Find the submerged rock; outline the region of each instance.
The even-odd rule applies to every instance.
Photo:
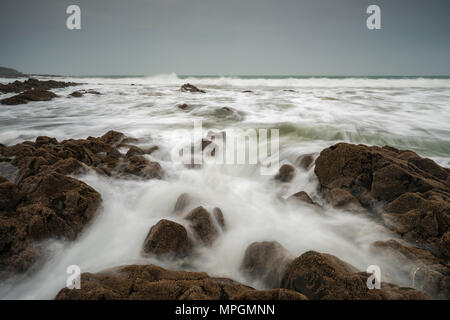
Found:
[[[205,93],[205,91],[200,89],[193,85],[189,83],[185,83],[187,84],[183,84],[180,89],[183,92],[200,93]]]
[[[306,154],[299,156],[294,163],[305,170],[307,170],[311,167],[314,162],[314,155],[312,154]]]
[[[144,253],[151,254],[158,256],[166,256],[183,257],[187,255],[190,245],[186,229],[182,225],[175,222],[163,219],[151,228],[144,242],[143,249]]]
[[[367,284],[367,280],[370,275],[363,272],[359,272],[356,268],[332,255],[320,253],[313,251],[308,251],[290,263],[287,267],[281,282],[281,287],[299,292],[306,296],[308,299],[319,300],[369,300],[390,299],[399,300],[431,299],[426,294],[411,288],[405,288],[384,282],[381,283],[381,289],[373,290],[368,289]]]
[[[204,245],[209,246],[216,240],[219,234],[219,231],[216,227],[209,212],[201,206],[194,209],[188,213],[185,217],[186,220],[190,221],[190,227],[194,233],[197,239],[201,241]]]
[[[268,288],[272,288],[279,287],[281,278],[282,277],[287,266],[294,258],[282,245],[275,241],[269,242],[254,242],[246,249],[243,261],[241,265],[241,269],[245,276],[251,280],[259,280]]]
[[[292,165],[286,164],[285,164],[281,166],[278,173],[275,177],[276,180],[280,180],[282,182],[290,182],[293,178],[295,175],[295,169]]]
[[[258,291],[230,279],[220,278],[211,278],[205,273],[200,272],[170,271],[154,265],[128,265],[114,268],[97,273],[82,273],[81,278],[82,287],[76,291],[64,288],[56,295],[56,300],[110,300],[114,299],[127,300],[220,300],[245,299],[305,299],[304,296],[288,290],[278,290]]]

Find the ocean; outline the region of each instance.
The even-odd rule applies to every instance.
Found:
[[[318,195],[318,182],[313,168],[298,171],[292,183],[280,184],[270,176],[261,175],[257,165],[228,165],[206,164],[200,169],[190,169],[171,160],[171,150],[188,138],[195,121],[201,121],[204,130],[217,132],[229,129],[278,129],[280,140],[280,163],[294,163],[299,156],[306,154],[317,156],[322,149],[339,142],[384,146],[413,150],[422,156],[431,158],[443,167],[450,167],[450,77],[257,77],[181,76],[166,74],[146,77],[61,77],[57,80],[81,82],[81,86],[53,90],[59,97],[47,102],[35,102],[14,106],[0,106],[0,143],[11,145],[45,135],[60,140],[102,135],[111,129],[139,139],[142,146],[160,146],[147,158],[160,163],[165,173],[164,180],[122,180],[89,174],[77,177],[102,193],[103,204],[99,215],[76,242],[53,240],[45,242],[49,252],[47,262],[34,273],[10,278],[0,284],[0,299],[52,299],[65,284],[67,265],[79,265],[82,272],[94,272],[120,265],[138,263],[152,263],[174,270],[182,269],[208,272],[211,276],[228,277],[261,289],[261,283],[248,283],[239,270],[245,250],[253,241],[278,241],[296,257],[309,250],[331,253],[363,270],[375,263],[368,249],[371,242],[398,237],[369,218],[330,208],[322,216],[306,205],[284,201],[292,194],[304,190],[314,198]],[[163,218],[183,222],[172,213],[178,195],[188,193],[206,208],[220,207],[224,214],[227,227],[212,247],[199,248],[197,255],[188,265],[141,257],[142,244],[151,226]],[[190,83],[206,91],[202,94],[180,92],[180,85]],[[86,94],[80,98],[70,98],[69,93],[81,89],[98,90],[102,95]],[[404,285],[412,285],[399,276],[391,281]],[[0,79],[0,83],[9,83],[11,79]],[[187,104],[188,108],[180,109],[180,104]],[[14,95],[5,93],[2,98]]]

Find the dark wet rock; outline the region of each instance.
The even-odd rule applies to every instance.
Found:
[[[183,110],[187,110],[189,107],[189,105],[185,103],[183,104],[181,104],[177,106],[179,109]]]
[[[211,278],[206,273],[181,271],[170,271],[154,265],[128,265],[114,268],[97,273],[82,273],[81,278],[82,287],[78,290],[72,290],[65,288],[59,291],[55,299],[60,300],[110,300],[114,299],[127,300],[214,300],[253,299],[258,296],[262,300],[270,297],[274,299],[303,299],[303,297],[287,290],[259,291],[227,278]]]
[[[182,85],[180,90],[183,92],[200,93],[205,93],[205,91],[200,89],[195,86],[191,84],[187,83],[187,84]]]
[[[29,141],[11,146],[0,145],[1,158],[0,171],[8,177],[0,177],[0,271],[24,272],[42,256],[40,248],[35,246],[35,240],[43,240],[53,238],[75,239],[85,227],[94,217],[100,205],[101,199],[99,194],[93,189],[77,179],[67,176],[92,171],[106,176],[127,177],[134,175],[147,179],[162,177],[162,170],[158,163],[149,161],[141,156],[133,156],[128,159],[117,150],[117,146],[125,137],[121,132],[110,131],[101,137],[90,137],[86,139],[71,139],[58,142],[55,138],[40,136],[33,142]]]
[[[202,242],[204,245],[209,246],[216,240],[219,234],[219,231],[216,227],[210,213],[204,208],[201,206],[194,209],[188,213],[184,218],[190,222],[189,227],[193,232],[198,240]]]
[[[71,97],[76,97],[76,98],[84,96],[83,95],[83,93],[79,91],[75,91],[70,94]]]
[[[441,253],[447,258],[450,258],[450,231],[448,231],[441,237],[439,245]]]
[[[253,91],[251,90],[245,90],[240,92],[244,93],[253,93]]]
[[[332,255],[320,253],[313,251],[308,251],[290,263],[287,267],[281,282],[282,287],[290,290],[294,290],[303,294],[309,299],[318,300],[371,300],[388,299],[415,300],[430,299],[430,297],[424,293],[411,288],[400,287],[386,282],[381,282],[381,289],[368,289],[367,284],[367,280],[370,275],[364,272],[359,272],[356,268]]]
[[[314,155],[312,154],[306,154],[298,157],[295,162],[296,164],[297,165],[305,170],[307,170],[311,167],[314,162]]]
[[[101,95],[101,93],[95,90],[90,89],[88,90],[79,90],[75,91],[70,94],[71,97],[81,97],[87,94]]]
[[[29,102],[30,101],[48,101],[56,97],[56,94],[52,93],[52,92],[40,89],[32,89],[34,90],[29,90],[9,98],[1,99],[1,103],[5,105],[14,105],[25,104]]]
[[[144,253],[159,256],[165,256],[182,257],[186,256],[190,248],[190,245],[186,229],[182,225],[175,222],[163,219],[151,228],[144,242],[143,249]]]
[[[286,164],[285,164],[281,166],[278,173],[275,177],[276,180],[280,180],[282,182],[290,182],[293,178],[295,175],[295,169],[292,165]]]
[[[66,87],[79,85],[79,83],[58,81],[52,80],[42,81],[34,78],[30,78],[22,82],[17,80],[13,82],[6,84],[0,84],[0,93],[19,93],[21,92],[35,89],[40,90],[47,90],[59,88],[66,88]]]
[[[327,193],[326,197],[326,201],[336,208],[344,208],[348,210],[358,210],[362,209],[362,207],[358,200],[349,192],[345,190],[338,188],[333,188]]]
[[[100,205],[101,197],[95,190],[82,182],[55,172],[47,174],[40,173],[27,178],[18,186],[14,186],[7,182],[1,184],[9,193],[11,198],[0,213],[0,230],[2,235],[0,242],[0,269],[12,272],[24,272],[37,260],[40,254],[39,249],[32,247],[33,241],[51,238],[63,238],[74,240],[95,215]]]
[[[159,149],[159,147],[158,146],[154,146],[149,148],[140,148],[136,146],[130,146],[130,147],[127,153],[126,154],[126,158],[131,158],[132,156],[141,155],[149,155],[155,151]]]
[[[129,162],[125,172],[148,179],[162,179],[163,175],[162,169],[159,163],[150,161],[141,156],[133,156],[129,158]]]
[[[441,237],[449,230],[450,220],[450,170],[439,166],[431,160],[422,158],[411,151],[398,150],[391,147],[371,147],[339,143],[322,151],[316,162],[315,171],[322,189],[325,193],[334,188],[339,188],[350,193],[366,208],[380,214],[386,226],[400,234],[409,241],[417,243],[426,243],[438,250]]]
[[[275,241],[269,242],[254,242],[246,249],[243,261],[241,265],[241,269],[245,276],[251,280],[259,280],[268,288],[272,288],[279,287],[281,278],[282,277],[287,266],[294,258],[282,245]]]
[[[13,210],[21,200],[23,196],[15,184],[10,181],[4,177],[0,176],[0,211],[4,211]]]

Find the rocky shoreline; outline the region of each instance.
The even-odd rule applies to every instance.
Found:
[[[81,277],[82,285],[80,290],[63,289],[57,294],[56,299],[338,299],[448,299],[450,295],[450,170],[411,151],[339,143],[323,150],[316,159],[311,155],[300,155],[297,166],[284,165],[273,179],[279,183],[290,183],[298,168],[312,166],[320,184],[320,195],[325,206],[333,206],[360,215],[366,215],[398,234],[398,239],[373,243],[372,248],[375,255],[396,263],[403,274],[410,279],[415,289],[402,287],[383,281],[381,290],[369,290],[366,285],[368,274],[330,254],[308,251],[297,257],[275,242],[255,242],[248,247],[242,260],[241,271],[248,279],[261,281],[268,290],[256,290],[230,279],[213,278],[204,273],[181,271],[170,271],[154,265],[139,265],[121,266],[94,274],[85,272]],[[72,176],[79,173],[88,172],[117,179],[164,179],[165,174],[159,163],[150,161],[144,155],[152,153],[158,146],[142,149],[135,144],[139,141],[114,130],[102,136],[60,141],[50,137],[38,137],[34,142],[28,141],[12,146],[0,145],[0,270],[3,277],[36,269],[46,260],[45,248],[39,245],[42,240],[55,238],[75,240],[95,217],[102,205],[101,195],[91,187]],[[142,247],[142,255],[182,261],[195,258],[195,248],[211,246],[221,232],[227,232],[226,212],[217,207],[210,212],[188,194],[181,194],[173,209],[174,216],[184,220],[186,227],[174,221],[164,219],[151,226]],[[313,201],[306,192],[300,190],[292,197],[322,210],[321,206]],[[186,210],[188,203],[197,205],[193,210]]]

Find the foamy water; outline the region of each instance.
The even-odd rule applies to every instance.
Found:
[[[312,168],[307,171],[297,168],[297,175],[290,184],[276,183],[271,176],[262,176],[256,166],[207,164],[201,170],[191,170],[171,161],[170,150],[191,132],[194,120],[201,120],[205,131],[238,128],[280,128],[280,163],[293,163],[299,155],[319,152],[327,146],[342,141],[375,145],[389,145],[402,149],[410,149],[435,160],[443,166],[450,167],[450,79],[430,79],[292,78],[222,78],[218,77],[182,78],[172,74],[152,77],[114,78],[63,78],[64,81],[84,82],[83,86],[54,90],[60,97],[48,102],[34,102],[24,105],[0,107],[0,143],[11,144],[34,139],[40,135],[55,137],[59,140],[103,135],[109,130],[118,130],[129,136],[143,138],[142,144],[161,146],[148,158],[160,162],[165,172],[165,180],[133,181],[87,175],[77,177],[101,192],[104,205],[96,218],[76,242],[50,241],[46,245],[51,253],[46,263],[36,272],[12,278],[0,284],[0,299],[52,299],[65,284],[67,266],[75,264],[84,272],[96,272],[113,266],[135,263],[154,263],[170,269],[186,269],[207,272],[213,276],[228,277],[261,288],[259,283],[248,283],[238,271],[246,247],[254,241],[277,240],[297,257],[308,249],[331,253],[363,270],[378,261],[368,253],[367,247],[374,241],[396,237],[368,219],[329,208],[321,215],[305,205],[284,201],[287,197],[303,189],[313,197],[317,197],[317,181]],[[203,205],[208,209],[221,207],[228,227],[211,248],[199,248],[188,266],[141,257],[141,247],[149,228],[163,217],[185,224],[182,218],[173,214],[173,207],[178,196],[186,191],[197,200],[192,206]],[[181,93],[178,88],[186,81],[206,90],[206,94]],[[100,96],[87,94],[81,98],[67,98],[68,94],[77,89],[94,89],[101,92]],[[184,103],[192,107],[181,111],[177,106]],[[220,112],[223,107],[231,108],[231,113]],[[405,279],[397,278],[396,282],[406,284]]]

